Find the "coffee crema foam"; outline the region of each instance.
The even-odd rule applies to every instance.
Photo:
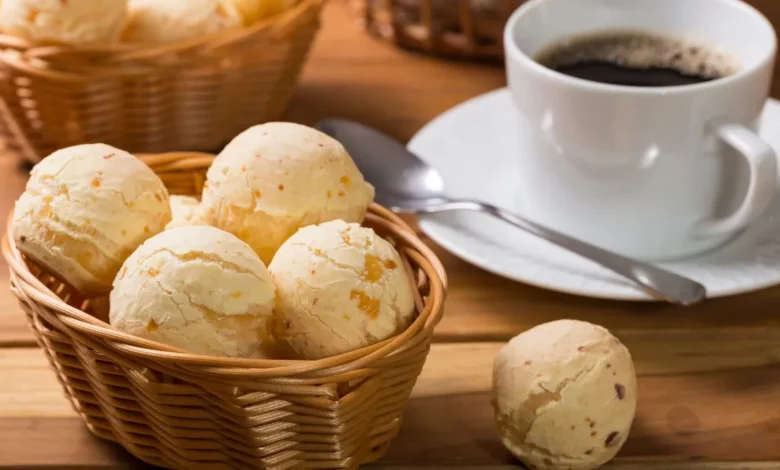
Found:
[[[701,41],[689,39],[669,37],[634,31],[622,31],[578,36],[571,39],[559,42],[545,48],[534,59],[541,64],[552,69],[557,69],[587,63],[601,62],[634,69],[673,69],[682,74],[710,79],[722,78],[737,72],[739,67],[733,57],[717,50],[714,46]]]

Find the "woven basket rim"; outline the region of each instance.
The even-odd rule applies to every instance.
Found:
[[[82,334],[99,336],[123,352],[147,359],[197,365],[223,375],[245,375],[275,377],[295,375],[327,370],[329,372],[346,367],[350,370],[379,360],[401,349],[416,337],[429,334],[442,317],[447,284],[447,276],[441,261],[401,218],[379,204],[371,204],[367,217],[372,223],[380,225],[408,245],[407,254],[426,274],[429,286],[429,294],[417,317],[411,325],[401,333],[385,341],[349,352],[318,360],[284,359],[259,359],[227,358],[194,354],[177,348],[122,332],[113,328],[107,323],[69,305],[42,283],[30,270],[22,254],[15,245],[12,234],[13,226],[12,222],[13,210],[9,213],[6,233],[2,239],[2,253],[8,264],[11,278],[17,286],[32,300],[56,312],[60,321]],[[152,158],[168,166],[177,159],[192,158],[200,168],[209,165],[213,155],[196,152],[169,152],[160,154],[143,154],[138,156],[145,160]],[[203,158],[210,155],[210,160]],[[413,282],[417,279],[411,275]]]
[[[158,45],[119,43],[102,46],[92,46],[61,44],[53,43],[45,44],[33,42],[14,36],[0,33],[0,48],[33,53],[33,56],[38,58],[55,53],[65,53],[75,56],[85,56],[92,57],[96,55],[107,56],[110,61],[129,60],[178,53],[194,49],[215,49],[284,27],[293,22],[311,8],[321,8],[326,0],[300,0],[295,6],[269,18],[265,18],[250,26],[242,26],[219,31],[194,38]],[[0,59],[5,60],[1,54]]]

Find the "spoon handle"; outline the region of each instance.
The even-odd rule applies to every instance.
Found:
[[[692,280],[646,263],[619,255],[544,227],[498,207],[483,202],[466,200],[440,200],[431,204],[418,208],[418,212],[430,213],[457,210],[465,210],[486,213],[499,218],[510,224],[569,251],[592,261],[632,281],[645,292],[654,297],[674,304],[691,305],[706,299],[706,290],[704,286]]]

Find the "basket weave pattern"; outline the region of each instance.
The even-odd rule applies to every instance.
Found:
[[[302,0],[296,7],[279,16],[250,27],[226,31],[184,42],[160,46],[117,45],[101,49],[34,45],[13,37],[0,35],[0,111],[2,137],[26,159],[36,162],[56,149],[81,143],[102,142],[135,152],[162,152],[180,150],[215,151],[244,129],[259,123],[278,119],[290,100],[303,64],[319,26],[319,13],[324,0]]]
[[[399,218],[379,206],[371,207],[365,223],[396,246],[416,287],[416,319],[404,333],[383,342],[349,353],[317,361],[215,358],[189,354],[174,348],[116,331],[98,318],[107,316],[107,299],[86,300],[19,253],[8,235],[3,241],[3,253],[10,266],[11,289],[15,293],[68,398],[94,435],[118,443],[145,462],[169,468],[262,468],[267,469],[354,468],[382,457],[398,432],[406,402],[427,356],[434,326],[441,318],[446,279],[441,263]],[[172,194],[199,195],[213,156],[193,153],[172,153],[142,156],[161,177]]]
[[[380,38],[391,41],[401,46],[438,55],[462,58],[500,60],[503,56],[503,32],[505,24],[510,15],[525,0],[350,0],[360,23],[369,33]]]

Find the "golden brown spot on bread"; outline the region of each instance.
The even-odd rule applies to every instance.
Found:
[[[150,319],[146,327],[147,332],[151,333],[155,332],[159,329],[159,325],[156,323],[154,319]]]
[[[54,198],[50,195],[49,195],[42,197],[42,201],[44,204],[48,204],[52,202]]]
[[[389,260],[385,261],[384,265],[386,268],[391,270],[397,268],[397,264],[392,260]]]
[[[159,202],[163,201],[162,200],[162,197],[157,193],[155,193],[155,199]]]
[[[124,229],[122,229],[121,232],[122,235],[125,236],[127,235],[127,231]]]
[[[332,198],[332,192],[333,191],[329,190],[327,192],[327,198],[330,198],[328,199]]]
[[[343,318],[344,320],[349,321],[351,320],[351,317],[349,315],[345,314],[344,313]]]
[[[31,23],[35,22],[40,12],[38,10],[34,9],[30,9],[27,14],[26,16],[26,20]]]
[[[372,283],[378,282],[384,274],[384,270],[382,264],[382,260],[378,257],[367,253],[364,258],[364,270],[362,274],[363,280]]]
[[[339,197],[344,197],[345,195],[344,191],[340,191],[337,193]]]
[[[340,181],[344,186],[349,187],[351,183],[351,182],[350,178],[346,175],[345,175],[340,178]]]
[[[99,188],[101,184],[101,182],[99,178],[95,177],[96,178],[93,178],[91,182],[91,186],[94,188]]]
[[[247,169],[245,165],[242,165],[241,168],[241,172],[245,172],[244,173],[248,170]]]
[[[231,297],[236,299],[241,297],[242,296],[242,292],[237,290],[231,293]]]
[[[372,298],[362,291],[358,290],[352,290],[350,293],[350,300],[358,300],[358,308],[366,314],[370,319],[375,319],[379,316],[380,306],[379,300]]]
[[[283,191],[285,189],[284,185],[280,184],[278,187],[279,192],[280,191]]]
[[[309,272],[313,275],[316,275],[316,270],[313,269]]]
[[[222,4],[218,4],[216,7],[216,14],[219,16],[224,18],[227,17],[227,12],[226,12],[224,7]]]
[[[260,198],[262,196],[262,192],[259,190],[254,190],[253,192],[253,196],[256,198]]]
[[[342,234],[342,238],[345,244],[350,245],[351,243],[351,239],[348,234]]]
[[[150,227],[147,225],[146,224],[143,228],[143,232],[146,233],[150,233]]]
[[[150,268],[147,273],[148,273],[149,277],[151,277],[153,278],[158,276],[160,272],[156,269],[154,268]]]

